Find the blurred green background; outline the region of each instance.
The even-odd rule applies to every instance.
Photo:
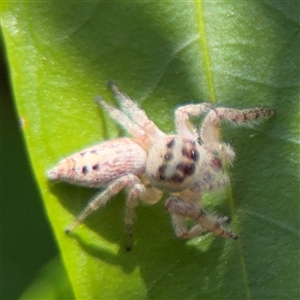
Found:
[[[1,299],[14,299],[19,298],[26,287],[31,284],[35,277],[39,274],[39,270],[47,263],[58,254],[54,239],[47,221],[40,196],[32,174],[25,147],[19,128],[19,122],[15,110],[6,61],[5,51],[1,37],[0,64],[1,87],[0,85],[1,97],[1,168],[1,255]]]

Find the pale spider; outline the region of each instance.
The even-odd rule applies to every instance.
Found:
[[[211,103],[191,104],[177,108],[175,112],[176,135],[168,135],[161,131],[129,97],[119,91],[115,84],[111,82],[109,86],[120,104],[121,111],[97,97],[97,102],[105,109],[114,120],[130,133],[132,138],[120,138],[104,142],[86,149],[60,161],[55,167],[48,171],[47,176],[49,180],[61,180],[72,184],[96,188],[105,188],[92,198],[88,205],[79,215],[76,221],[67,228],[67,233],[72,230],[94,211],[106,204],[108,200],[125,188],[128,192],[125,215],[125,231],[127,239],[126,245],[127,249],[131,249],[134,215],[134,211],[138,203],[139,199],[147,203],[153,204],[159,201],[165,191],[169,195],[165,207],[171,213],[174,230],[177,236],[183,238],[191,238],[196,237],[206,231],[210,231],[214,234],[230,239],[236,239],[237,235],[228,230],[225,224],[229,217],[215,217],[204,212],[201,207],[201,197],[204,192],[216,190],[229,184],[229,179],[224,167],[233,162],[235,154],[232,148],[227,144],[220,142],[219,132],[221,119],[225,119],[236,125],[252,125],[260,119],[274,115],[274,110],[263,108],[253,108],[242,110],[215,107]],[[203,113],[207,113],[199,132],[195,129],[189,120],[189,116],[198,116]],[[188,219],[194,220],[194,224],[190,229],[187,224]]]

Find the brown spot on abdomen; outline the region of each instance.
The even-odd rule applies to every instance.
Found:
[[[84,175],[88,173],[88,169],[87,166],[85,166],[82,168],[82,172]]]
[[[92,169],[95,171],[99,170],[99,166],[100,168],[99,164],[95,164],[97,165],[92,166]]]

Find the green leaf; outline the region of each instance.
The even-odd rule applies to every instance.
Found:
[[[31,299],[29,300],[38,299],[75,299],[72,293],[72,289],[63,265],[58,257],[56,257],[53,259],[41,269],[37,277],[33,283],[27,288],[20,298],[20,300]]]
[[[213,1],[175,2],[104,2],[7,2],[3,4],[2,24],[17,107],[31,162],[58,245],[76,298],[95,299],[226,299],[296,299],[299,295],[299,17],[299,2],[251,1],[225,2]],[[232,216],[233,221],[231,225],[241,238],[237,241],[228,241],[209,235],[188,241],[178,240],[172,231],[170,216],[165,212],[163,202],[152,206],[140,206],[137,211],[134,248],[130,253],[123,252],[123,194],[112,200],[108,206],[92,216],[69,237],[64,234],[64,227],[71,223],[95,191],[61,183],[53,184],[47,181],[45,174],[60,158],[108,138],[114,138],[119,135],[118,127],[93,102],[96,95],[101,95],[108,101],[114,101],[105,85],[108,80],[115,80],[120,88],[136,100],[159,127],[166,132],[173,132],[173,111],[176,106],[191,102],[212,101],[224,106],[240,108],[258,106],[273,107],[277,112],[276,118],[254,128],[235,128],[224,126],[223,139],[236,147],[237,159],[232,172],[232,184],[227,194],[217,193],[204,198],[207,208]]]

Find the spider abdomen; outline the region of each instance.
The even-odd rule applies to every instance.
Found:
[[[59,162],[55,167],[48,171],[48,178],[55,180],[61,180],[78,185],[90,187],[103,187],[118,178],[130,173],[134,174],[138,176],[144,174],[145,169],[146,153],[136,142],[128,138],[120,138],[118,139],[104,142],[86,149],[68,157]]]

